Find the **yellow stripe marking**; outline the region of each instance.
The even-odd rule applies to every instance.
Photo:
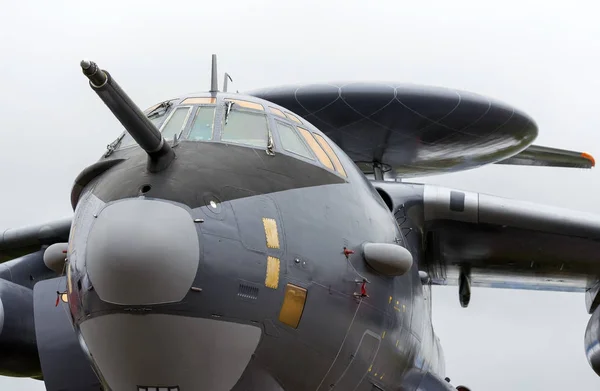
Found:
[[[385,374],[382,374],[380,378],[380,380],[382,380]]]
[[[397,348],[399,344],[399,340],[397,340],[396,342],[396,346]]]
[[[391,295],[389,298],[389,302],[387,303],[391,303],[393,299]]]
[[[265,232],[267,247],[269,248],[278,249],[280,248],[277,225],[276,220],[269,218],[262,218]]]
[[[277,289],[279,281],[280,267],[280,260],[277,258],[269,256],[267,261],[267,265],[265,282],[265,286],[272,289]]]
[[[372,371],[372,367],[373,367],[371,364],[368,370],[368,372],[371,372]]]
[[[384,339],[386,334],[386,333],[385,329],[382,334],[382,339]]]
[[[402,308],[404,313],[406,311],[406,307],[403,303]]]

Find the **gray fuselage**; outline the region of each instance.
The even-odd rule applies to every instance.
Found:
[[[214,98],[214,123],[209,140],[193,141],[189,136],[200,105],[188,104],[189,110],[176,142],[170,141],[177,158],[165,169],[155,173],[146,171],[146,153],[135,145],[121,145],[77,178],[73,199],[76,208],[68,254],[69,303],[75,327],[105,385],[114,390],[128,389],[231,390],[441,390],[446,389],[443,354],[431,325],[430,287],[422,283],[418,271],[422,242],[417,223],[399,207],[393,213],[367,178],[337,145],[308,123],[278,117],[268,109],[285,109],[256,98],[218,93],[192,96]],[[223,140],[227,99],[241,99],[263,106],[273,144],[272,149]],[[343,174],[324,166],[317,156],[301,157],[283,148],[275,120],[291,127],[297,126],[324,137],[343,167]],[[392,278],[376,272],[366,263],[360,248],[365,243],[396,243],[410,250],[415,260],[409,272]],[[164,115],[168,117],[183,101],[179,100]]]

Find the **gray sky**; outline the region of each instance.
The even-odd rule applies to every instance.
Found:
[[[594,2],[504,1],[500,2],[458,1],[399,2],[395,1],[228,1],[218,2],[112,1],[94,2],[40,1],[0,2],[0,132],[2,136],[0,227],[5,228],[44,221],[71,214],[69,195],[72,181],[82,168],[95,161],[122,129],[90,88],[77,65],[86,56],[107,69],[142,108],[175,95],[209,88],[210,54],[219,54],[219,70],[229,72],[234,80],[232,88],[244,90],[286,83],[340,80],[386,80],[429,84],[468,90],[506,101],[534,117],[541,131],[537,144],[587,151],[600,158],[598,103],[600,56],[600,27]],[[460,308],[455,287],[434,289],[434,325],[445,349],[448,376],[477,390],[565,390],[576,384],[579,390],[599,389],[600,381],[588,366],[583,350],[583,336],[587,320],[583,295],[554,293],[475,289],[469,309]],[[449,176],[426,178],[427,182],[600,213],[597,197],[600,186],[600,172],[494,166]],[[40,382],[0,378],[0,390],[44,390]]]

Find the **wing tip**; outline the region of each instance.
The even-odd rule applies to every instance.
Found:
[[[591,163],[591,167],[595,167],[595,159],[591,154],[584,152],[582,152],[580,156],[585,159],[586,159]]]

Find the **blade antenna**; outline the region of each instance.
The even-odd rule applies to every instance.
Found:
[[[211,83],[211,87],[210,92],[218,92],[217,68],[217,59],[216,54],[212,54],[212,62]]]

